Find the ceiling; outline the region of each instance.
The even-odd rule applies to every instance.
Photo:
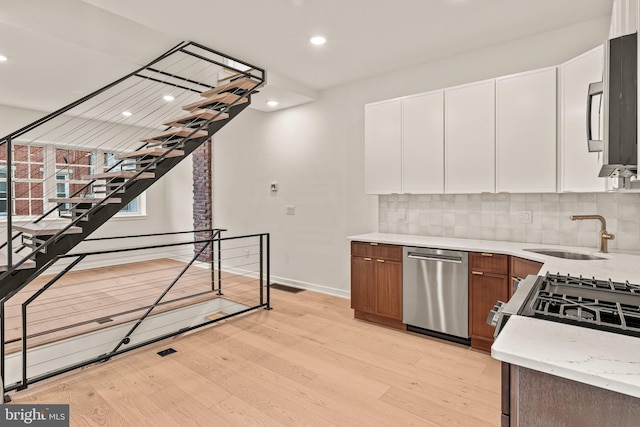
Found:
[[[192,40],[266,69],[269,74],[269,83],[255,104],[258,109],[267,111],[266,98],[278,98],[281,108],[311,101],[317,97],[318,91],[364,78],[533,35],[609,15],[613,0],[401,0],[394,1],[364,0],[245,0],[241,2],[202,0],[165,1],[161,0],[0,0],[0,53],[10,58],[0,65],[0,104],[47,111],[56,109],[126,74],[184,40]],[[311,46],[309,37],[322,33],[328,40],[325,46]]]

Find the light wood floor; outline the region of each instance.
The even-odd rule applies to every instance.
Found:
[[[138,319],[185,267],[186,263],[171,259],[159,259],[69,272],[28,306],[27,314],[28,348],[43,344]],[[171,301],[155,308],[151,314],[158,314],[168,310],[217,298],[216,292],[212,292],[212,271],[195,265],[188,269],[182,277],[161,301]],[[52,274],[38,277],[7,302],[5,307],[7,354],[22,350],[22,324],[21,305],[25,301],[56,275]],[[254,306],[259,304],[258,280],[222,272],[224,297],[245,305]],[[213,273],[217,279],[217,271]]]
[[[389,329],[354,319],[347,300],[306,291],[296,294],[272,290],[273,311],[261,310],[115,358],[110,361],[40,383],[12,396],[14,403],[70,403],[72,426],[235,426],[255,425],[324,426],[498,426],[500,421],[499,398],[500,364],[488,355],[462,346],[414,334]],[[155,352],[173,347],[178,352],[163,358]]]

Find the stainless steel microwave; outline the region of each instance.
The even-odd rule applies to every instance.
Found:
[[[588,149],[591,152],[603,151],[603,165],[599,174],[600,177],[631,177],[637,173],[638,158],[637,143],[637,33],[627,35],[609,40],[605,44],[605,64],[603,81],[591,84],[589,88],[587,104],[587,127]]]

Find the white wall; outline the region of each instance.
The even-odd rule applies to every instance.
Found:
[[[272,113],[264,113],[248,110],[214,136],[214,226],[229,229],[229,234],[269,232],[272,238],[272,280],[349,297],[349,246],[346,236],[378,230],[378,197],[364,195],[364,103],[372,102],[558,64],[590,49],[606,40],[610,20],[603,18],[532,37],[364,80],[322,92],[319,100],[313,103]],[[284,215],[287,203],[296,206],[296,216]],[[278,181],[280,190],[274,195],[268,190],[271,181]]]

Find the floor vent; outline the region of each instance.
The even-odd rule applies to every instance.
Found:
[[[113,319],[108,317],[104,317],[104,318],[97,319],[96,322],[99,324],[103,324],[114,321],[113,320]]]
[[[159,356],[164,357],[173,353],[174,353],[178,352],[176,350],[172,348],[167,348],[169,349],[166,349],[157,353]]]
[[[273,289],[279,290],[292,293],[298,293],[303,291],[306,289],[297,288],[281,284],[275,283],[271,283],[270,288]]]

